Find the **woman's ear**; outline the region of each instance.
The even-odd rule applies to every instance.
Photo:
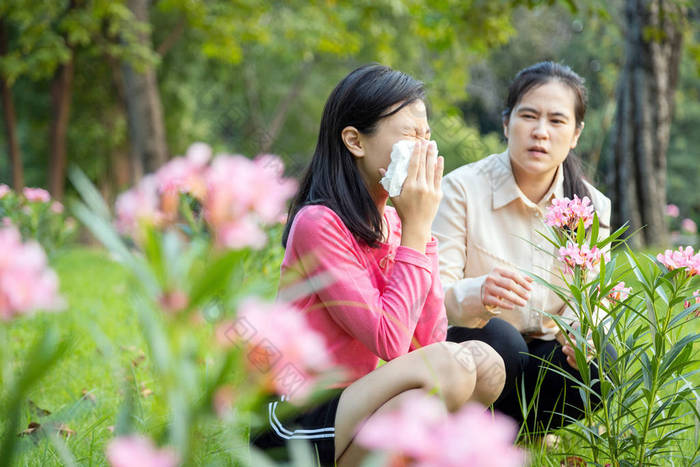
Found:
[[[573,149],[576,147],[579,138],[581,134],[584,127],[584,122],[581,122],[581,124],[577,126],[576,130],[575,131],[571,146],[570,148]]]
[[[508,140],[508,126],[509,120],[505,118],[502,120],[503,128],[503,133],[505,137],[506,140]]]
[[[341,138],[343,142],[349,151],[356,157],[365,157],[365,152],[364,147],[361,140],[361,134],[355,127],[349,126],[344,128],[341,132]]]

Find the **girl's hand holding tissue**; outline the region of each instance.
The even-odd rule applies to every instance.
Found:
[[[406,172],[406,177],[399,195],[391,197],[392,202],[402,222],[402,244],[424,253],[426,244],[431,239],[431,226],[442,197],[441,184],[444,167],[444,158],[437,155],[437,144],[433,141],[416,140],[414,144]],[[388,171],[381,168],[380,172],[383,177]],[[393,146],[406,144],[406,141],[400,141]]]

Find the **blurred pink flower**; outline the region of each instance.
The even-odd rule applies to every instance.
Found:
[[[310,327],[303,313],[295,308],[283,303],[266,303],[254,298],[248,298],[239,305],[236,322],[223,322],[216,328],[217,339],[224,346],[242,343],[248,348],[248,361],[255,376],[262,380],[263,386],[280,394],[296,399],[304,399],[316,383],[317,375],[331,369],[332,364],[324,337]]]
[[[12,191],[7,184],[0,184],[0,199],[1,199],[6,195]]]
[[[275,156],[268,155],[260,157],[253,161],[239,155],[220,155],[214,159],[206,175],[207,194],[204,203],[205,217],[215,232],[217,243],[222,246],[232,248],[240,248],[244,246],[261,247],[261,232],[252,226],[260,223],[269,224],[277,221],[285,210],[287,201],[296,191],[296,181],[281,177],[281,161]],[[242,232],[247,232],[248,240]]]
[[[587,228],[592,224],[594,215],[594,207],[588,197],[580,199],[574,194],[574,199],[570,200],[566,198],[561,199],[555,198],[548,209],[545,218],[546,224],[552,227],[561,228],[567,228],[574,231],[578,227],[579,220],[583,219],[584,227]]]
[[[64,209],[64,208],[63,204],[57,201],[53,201],[50,206],[50,210],[54,213],[59,214],[63,213]]]
[[[675,218],[679,216],[680,212],[678,206],[674,204],[668,204],[667,203],[665,212],[667,216]]]
[[[625,282],[623,281],[617,284],[613,287],[608,295],[608,298],[615,301],[623,301],[628,298],[632,291],[632,287],[625,287]]]
[[[187,151],[185,156],[188,161],[197,167],[205,167],[210,160],[212,156],[212,149],[207,143],[197,142],[190,145]]]
[[[109,463],[112,467],[173,467],[177,465],[179,461],[176,452],[171,448],[166,448],[158,449],[149,438],[138,435],[132,435],[115,438],[108,443],[106,450],[106,456]]]
[[[23,243],[19,231],[14,227],[0,228],[0,249],[3,253],[0,257],[0,320],[8,320],[17,315],[40,309],[45,310],[57,310],[64,307],[64,303],[58,292],[58,279],[54,271],[49,268],[47,264],[46,256],[39,244],[33,241]]]
[[[681,247],[677,250],[666,250],[662,255],[661,253],[657,255],[657,260],[666,267],[669,271],[686,267],[688,276],[694,276],[700,274],[700,253],[696,254],[691,246]]]
[[[283,177],[284,165],[277,156],[265,154],[252,160],[240,155],[219,155],[210,162],[212,149],[204,143],[195,143],[189,147],[185,156],[172,159],[154,174],[143,178],[140,183],[118,197],[116,205],[116,226],[121,233],[138,236],[139,223],[146,222],[159,227],[177,221],[180,193],[188,193],[201,202],[205,219],[218,246],[238,249],[247,247],[262,248],[268,239],[261,227],[279,221],[284,215],[287,200],[296,192],[297,182]]]
[[[565,263],[567,273],[571,273],[575,267],[580,267],[586,270],[593,270],[599,264],[601,260],[609,261],[609,253],[604,253],[595,246],[591,249],[589,245],[585,244],[580,247],[572,242],[568,242],[566,247],[559,248],[559,260]]]
[[[250,215],[242,217],[238,222],[231,222],[223,224],[217,232],[217,238],[220,244],[232,249],[241,249],[246,247],[250,247],[254,249],[261,249],[267,241],[267,236],[255,221],[253,221]]]
[[[188,155],[193,155],[191,160],[189,157],[177,157],[172,159],[166,164],[159,169],[156,173],[157,186],[160,194],[171,192],[180,193],[189,193],[194,197],[201,200],[205,194],[206,190],[204,179],[204,174],[208,159],[201,155],[205,149],[201,148],[200,149],[188,151]]]
[[[526,454],[513,445],[517,430],[514,422],[500,414],[493,415],[484,408],[475,404],[467,405],[455,414],[448,414],[440,401],[432,396],[414,394],[404,400],[399,408],[393,411],[372,416],[360,429],[356,438],[360,444],[370,449],[394,453],[394,459],[408,459],[409,465],[428,467],[446,466],[505,467],[525,465]]]
[[[681,221],[681,230],[688,233],[692,234],[696,234],[697,232],[697,225],[692,219],[686,218]]]
[[[142,178],[138,184],[129,190],[121,194],[117,197],[115,205],[116,217],[116,227],[122,234],[137,235],[140,222],[146,222],[158,225],[161,221],[163,216],[159,209],[159,201],[156,180],[152,174]]]
[[[23,193],[26,199],[31,202],[49,202],[51,198],[49,192],[41,188],[36,188],[26,187],[23,189]]]
[[[700,303],[700,290],[697,290],[693,292],[694,301],[692,300],[688,300],[684,301],[684,308],[688,308],[694,304]],[[694,311],[694,313],[696,317],[700,317],[700,307]]]

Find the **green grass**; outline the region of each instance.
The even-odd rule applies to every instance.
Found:
[[[139,328],[138,320],[129,303],[130,280],[126,271],[112,260],[102,250],[78,248],[59,254],[51,263],[60,276],[62,293],[71,306],[61,313],[42,313],[14,321],[7,326],[8,345],[3,349],[9,372],[15,373],[21,368],[27,351],[43,334],[48,327],[56,327],[69,348],[64,356],[30,393],[22,408],[20,432],[32,421],[47,426],[64,424],[76,433],[63,440],[78,465],[104,465],[104,446],[113,436],[111,429],[116,423],[126,389],[130,384],[138,393],[134,423],[135,430],[150,434],[161,432],[166,419],[163,406],[156,402],[159,386],[150,369],[149,352]],[[22,436],[19,441],[20,451],[13,464],[33,466],[56,465],[62,463],[56,448],[48,438],[40,435]],[[228,435],[224,427],[214,422],[200,431],[204,441],[197,454],[197,462],[204,464],[228,464],[231,458],[225,454],[233,448],[227,441]],[[577,447],[565,437],[559,450],[547,452],[536,446],[530,446],[532,465],[561,465],[562,451],[577,452]],[[266,279],[268,295],[277,284],[277,263],[258,270]],[[682,451],[690,454],[695,448],[691,439],[680,440]],[[210,327],[201,328],[203,347],[209,344]],[[30,407],[28,400],[52,413],[42,416]],[[688,323],[689,331],[700,332],[700,318]],[[700,349],[696,349],[694,358],[700,358]],[[280,260],[278,250],[273,259]],[[0,432],[5,430],[0,420]],[[686,436],[692,437],[692,429]]]
[[[96,250],[77,249],[63,253],[52,262],[60,278],[62,293],[69,303],[69,309],[59,313],[42,313],[15,321],[8,330],[11,372],[18,371],[27,356],[26,352],[48,326],[55,326],[68,346],[67,351],[59,363],[44,376],[39,385],[32,390],[28,398],[41,408],[52,412],[47,416],[40,416],[25,402],[21,426],[23,430],[31,420],[49,426],[53,423],[66,425],[76,433],[67,439],[66,444],[79,463],[86,465],[98,465],[104,462],[104,443],[112,436],[109,428],[114,425],[128,374],[137,386],[158,391],[148,370],[147,358],[142,362],[140,355],[147,353],[136,319],[127,302],[128,276],[123,269],[108,258],[104,252]],[[47,438],[40,436],[23,436],[20,443],[19,465],[45,465],[59,462]],[[149,397],[142,397],[140,402],[144,416],[142,424],[157,423],[150,415]]]

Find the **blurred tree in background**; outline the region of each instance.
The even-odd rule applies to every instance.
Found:
[[[592,179],[614,194],[612,147],[618,84],[625,64],[625,32],[624,0],[602,3],[547,0],[338,1],[178,0],[5,0],[0,6],[0,77],[4,121],[0,144],[9,157],[0,157],[0,182],[47,186],[60,198],[63,189],[65,164],[78,164],[109,198],[196,140],[251,156],[263,151],[281,154],[293,175],[298,175],[313,153],[323,103],[337,81],[359,64],[376,61],[399,69],[427,82],[431,126],[449,170],[504,148],[500,111],[508,83],[518,69],[544,59],[563,61],[586,78],[591,97],[586,128],[578,148]],[[700,197],[694,187],[700,169],[698,132],[692,130],[699,124],[697,8],[688,3],[682,31],[684,37],[676,99],[668,146],[668,200],[677,204],[685,215],[700,219]]]

